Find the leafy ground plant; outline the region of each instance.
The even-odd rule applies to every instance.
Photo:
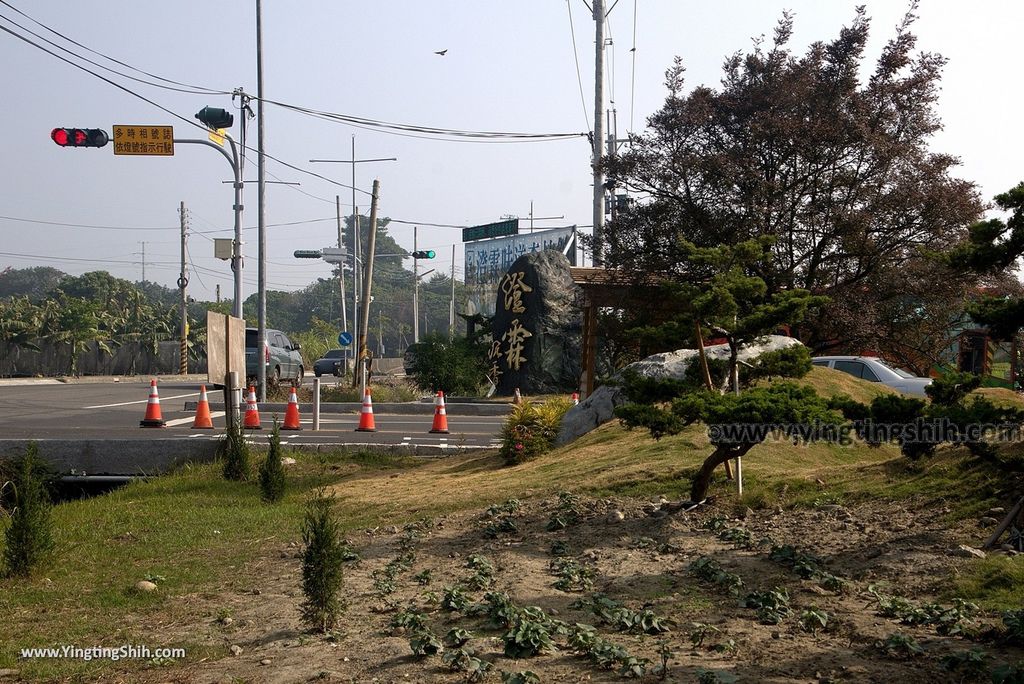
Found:
[[[800,626],[803,631],[816,634],[818,630],[822,630],[826,629],[829,623],[829,615],[824,611],[813,607],[805,610],[800,614],[799,621]]]
[[[551,634],[543,622],[522,614],[520,614],[501,638],[504,644],[504,656],[512,658],[530,657],[557,650],[551,638]]]
[[[689,572],[700,579],[713,584],[733,595],[738,595],[744,584],[742,579],[739,575],[725,571],[718,562],[711,558],[704,556],[691,563],[688,568]]]
[[[953,652],[942,657],[942,664],[945,669],[958,675],[964,680],[981,679],[987,671],[987,655],[982,649],[972,649],[967,651]]]
[[[777,624],[781,622],[790,614],[789,595],[785,588],[777,587],[772,590],[750,592],[742,601],[745,607],[757,609],[758,619],[765,624]]]
[[[415,656],[422,657],[436,655],[443,650],[443,645],[436,635],[428,629],[424,628],[413,633],[409,641],[410,648]]]
[[[898,633],[892,633],[884,640],[875,641],[875,646],[889,657],[897,659],[905,659],[916,656],[923,655],[924,651],[915,639],[911,636]]]
[[[570,558],[555,558],[550,565],[551,572],[558,577],[553,586],[561,591],[570,592],[580,592],[590,590],[593,586],[593,580],[596,574],[595,569]]]

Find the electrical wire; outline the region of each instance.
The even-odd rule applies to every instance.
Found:
[[[386,133],[431,139],[442,138],[449,142],[542,142],[573,139],[587,135],[579,132],[565,133],[532,133],[464,130],[432,127],[410,124],[389,122],[344,114],[324,111],[263,98],[263,103],[273,105],[321,119],[372,130],[379,130]],[[258,100],[259,98],[247,95],[250,99]]]
[[[180,230],[179,226],[157,227],[142,227],[120,226],[96,225],[81,224],[51,221],[31,219],[8,216],[0,216],[0,220],[16,221],[27,223],[67,227],[95,229],[120,230],[156,231],[165,230]]]
[[[0,14],[0,18],[8,22],[59,50],[63,51],[99,68],[137,82],[155,87],[182,93],[203,95],[207,94],[228,95],[231,91],[216,90],[203,87],[177,83],[161,77],[153,75],[95,51],[75,41],[34,19],[4,0],[0,0],[0,4],[6,6],[37,24],[43,28],[71,43],[111,61],[151,77],[171,83],[176,83],[179,87],[157,83],[133,76],[90,59],[54,42],[17,22],[5,15]]]
[[[592,133],[583,85],[576,42],[572,12],[570,0],[566,0],[566,4],[569,16],[570,30],[577,77],[581,99],[581,103],[583,108],[588,133]]]

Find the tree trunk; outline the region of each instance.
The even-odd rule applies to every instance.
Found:
[[[705,460],[692,482],[690,496],[691,501],[698,502],[706,498],[707,492],[714,470],[720,465],[732,459],[744,456],[755,444],[742,443],[744,444],[718,446],[714,452]]]

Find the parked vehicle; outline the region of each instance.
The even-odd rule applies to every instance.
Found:
[[[340,377],[342,374],[342,366],[344,355],[344,350],[338,349],[327,350],[323,357],[315,361],[313,368],[314,374],[317,378],[326,372]]]
[[[925,389],[932,382],[931,378],[917,377],[905,370],[893,367],[878,357],[866,356],[823,356],[813,358],[812,363],[816,366],[829,367],[872,382],[878,382],[904,393],[922,397],[926,396]]]
[[[267,386],[274,386],[280,383],[282,379],[300,384],[304,375],[303,360],[300,353],[300,345],[292,343],[284,333],[278,330],[266,329],[266,343],[261,355],[257,353],[258,341],[258,328],[246,328],[246,377],[251,382],[255,382],[258,370],[259,357],[261,356],[266,369]]]

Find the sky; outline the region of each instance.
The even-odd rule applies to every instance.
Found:
[[[178,143],[173,157],[114,156],[112,148],[60,148],[49,139],[54,127],[110,128],[114,125],[173,125],[175,138],[206,138],[193,115],[206,105],[234,110],[233,136],[239,139],[241,116],[231,91],[257,94],[255,1],[144,3],[135,1],[0,0],[0,78],[6,103],[0,112],[4,140],[0,168],[0,269],[51,266],[74,275],[99,269],[133,281],[144,279],[173,287],[180,269],[179,204],[184,201],[188,222],[189,294],[197,299],[230,298],[234,286],[229,264],[213,257],[213,239],[233,236],[231,167],[214,148]],[[262,0],[264,96],[273,102],[364,119],[452,130],[579,135],[593,127],[594,23],[585,1],[380,0]],[[372,179],[381,181],[379,215],[393,219],[388,232],[409,251],[418,225],[418,248],[437,251],[431,266],[448,273],[456,245],[455,273],[461,280],[463,253],[460,228],[518,215],[526,232],[532,207],[535,229],[576,225],[588,233],[592,220],[590,147],[584,135],[528,142],[483,142],[411,136],[406,132],[340,123],[268,103],[264,107],[266,153],[298,169],[267,159],[266,193],[267,288],[294,291],[330,274],[330,266],[318,260],[294,260],[294,249],[316,249],[336,243],[336,195],[343,215],[352,212],[351,163],[311,163],[309,159],[352,159],[353,138],[357,160],[396,157],[397,161],[357,163],[356,202],[367,215]],[[664,73],[678,54],[687,68],[687,88],[718,85],[725,56],[750,49],[756,36],[769,36],[784,9],[795,15],[792,50],[800,55],[812,41],[832,39],[853,20],[856,3],[843,0],[722,0],[609,0],[606,91],[620,137],[644,131],[646,119],[665,102]],[[1013,135],[1024,100],[1016,75],[1019,26],[1024,25],[1024,4],[1016,0],[985,0],[969,5],[951,0],[921,0],[914,29],[920,50],[948,57],[937,110],[945,126],[931,141],[931,150],[960,156],[959,176],[975,182],[986,200],[1024,180],[1021,137]],[[257,257],[257,156],[251,151],[245,168],[243,298],[256,292]],[[872,28],[865,74],[907,9],[906,2],[867,2]],[[185,93],[154,86],[90,65],[31,36],[27,30],[136,79],[165,83],[134,69],[187,85]],[[114,82],[119,88],[7,33],[11,30]],[[256,120],[250,119],[247,146],[256,149]],[[71,44],[38,24],[82,45]]]

